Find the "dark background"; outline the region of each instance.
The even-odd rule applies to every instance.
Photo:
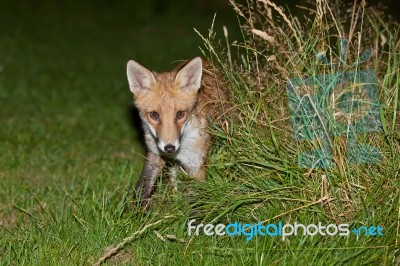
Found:
[[[119,49],[126,49],[128,41],[135,40],[129,53],[131,57],[151,66],[159,68],[167,62],[192,57],[199,54],[198,46],[202,44],[200,39],[193,31],[194,26],[205,35],[215,13],[217,13],[215,29],[221,37],[222,25],[226,25],[231,35],[230,41],[241,38],[238,27],[237,18],[229,4],[229,0],[200,0],[194,1],[172,0],[159,0],[137,1],[112,1],[18,1],[14,2],[0,1],[0,38],[26,37],[26,45],[30,45],[29,41],[44,41],[58,39],[60,47],[73,44],[79,50],[80,43],[89,38],[99,38],[98,46],[102,46],[102,38],[114,39],[113,47],[108,47],[112,52]],[[397,0],[383,0],[369,3],[375,5],[387,6],[387,12],[396,17],[400,16]],[[306,4],[306,1],[292,1],[275,1],[280,5],[292,7]],[[72,30],[76,33],[75,40],[66,39]],[[111,41],[105,39],[104,44]],[[240,0],[241,4],[246,1]],[[162,54],[160,58],[157,54]],[[351,3],[354,1],[345,1]]]

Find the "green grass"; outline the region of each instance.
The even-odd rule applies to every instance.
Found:
[[[380,83],[382,131],[362,134],[359,138],[380,148],[384,159],[378,164],[353,165],[343,161],[343,138],[334,138],[334,150],[338,160],[330,169],[302,169],[297,166],[297,152],[314,143],[298,143],[291,137],[284,82],[294,74],[330,73],[330,69],[315,65],[315,56],[320,40],[329,40],[330,33],[313,24],[307,34],[296,27],[305,49],[300,55],[296,39],[286,38],[292,31],[285,27],[278,46],[272,47],[256,36],[244,34],[247,41],[239,51],[238,59],[232,67],[225,55],[224,41],[221,35],[206,37],[205,53],[221,69],[231,93],[233,112],[223,117],[227,123],[210,129],[216,137],[213,151],[210,157],[207,183],[200,184],[180,174],[178,194],[173,194],[166,182],[160,182],[153,196],[151,209],[145,213],[131,201],[132,188],[140,173],[143,163],[144,148],[130,118],[132,98],[127,85],[124,67],[128,59],[135,59],[156,70],[170,69],[169,62],[196,56],[203,41],[192,31],[195,26],[204,35],[212,23],[213,12],[204,11],[202,16],[193,16],[193,10],[200,7],[181,4],[166,6],[166,10],[155,10],[150,3],[140,9],[129,1],[118,7],[103,3],[70,4],[65,8],[58,8],[55,4],[44,2],[35,7],[23,3],[0,7],[0,179],[0,265],[72,265],[93,264],[114,246],[122,247],[107,260],[107,264],[152,265],[391,265],[398,263],[400,187],[399,98],[399,40],[395,32],[381,27],[386,24],[371,18],[371,40],[382,33],[389,37],[387,47],[367,66],[376,69]],[[255,223],[259,221],[293,223],[349,223],[353,226],[380,225],[385,229],[383,237],[293,236],[283,241],[278,237],[257,237],[247,242],[244,237],[187,236],[187,223],[191,216],[214,224],[236,222]],[[235,40],[235,21],[224,8],[217,16],[214,31],[220,31],[224,20],[231,23],[229,41]],[[196,201],[191,205],[186,194],[189,189],[196,191]],[[266,60],[272,54],[276,55],[276,63]],[[269,32],[273,37],[282,34],[276,26],[276,32]],[[253,24],[260,30],[268,30],[259,24]],[[335,47],[334,41],[327,46]],[[257,12],[263,13],[261,6]]]
[[[133,58],[158,70],[171,69],[169,62],[199,55],[198,46],[202,43],[193,30],[194,26],[207,30],[214,14],[206,14],[202,17],[194,17],[183,8],[171,6],[164,13],[156,14],[151,4],[139,7],[126,3],[121,6],[112,6],[106,3],[72,3],[64,9],[47,1],[35,6],[19,3],[4,5],[0,9],[0,119],[1,123],[0,136],[0,216],[1,220],[0,235],[0,264],[83,264],[96,261],[106,247],[120,240],[147,222],[146,217],[126,205],[131,198],[132,188],[142,168],[144,148],[130,118],[132,96],[127,85],[125,70],[126,62]],[[132,263],[138,261],[132,249]]]
[[[341,13],[337,6],[326,1],[316,1],[322,8],[311,7],[317,18],[300,22],[269,1],[263,1],[266,5],[257,5],[256,1],[249,1],[248,5],[235,7],[244,22],[247,42],[239,44],[242,62],[231,66],[229,59],[221,54],[212,33],[207,37],[203,37],[206,44],[205,52],[215,64],[219,65],[230,87],[233,112],[211,131],[218,136],[219,149],[214,150],[213,158],[214,166],[210,172],[213,177],[214,184],[202,189],[201,208],[207,220],[215,222],[240,221],[244,223],[258,223],[256,221],[313,224],[349,223],[352,228],[364,225],[379,225],[386,229],[383,237],[371,237],[294,237],[284,241],[262,238],[257,241],[251,241],[246,245],[254,255],[248,262],[262,264],[260,260],[264,257],[268,264],[331,265],[387,265],[398,264],[398,237],[399,192],[400,146],[398,132],[400,125],[398,114],[399,70],[399,49],[398,24],[391,24],[373,9],[363,10],[360,4],[355,6],[354,17]],[[380,114],[383,131],[365,133],[356,131],[359,143],[367,143],[379,148],[383,159],[377,164],[357,164],[349,162],[345,155],[350,152],[345,136],[331,136],[329,144],[333,154],[333,164],[325,169],[300,169],[297,160],[299,151],[327,146],[323,141],[295,141],[292,135],[287,100],[286,83],[288,79],[306,76],[372,69],[377,73],[381,107]],[[349,39],[346,64],[338,67],[320,63],[315,59],[318,53],[325,51],[333,63],[339,62],[339,37]],[[376,55],[368,61],[352,68],[351,64],[368,48],[374,49]],[[313,94],[312,88],[300,87],[305,91]],[[333,128],[332,120],[327,125],[328,129]],[[318,139],[314,131],[311,136]],[[316,110],[321,116],[323,110]],[[307,123],[309,118],[303,117]]]

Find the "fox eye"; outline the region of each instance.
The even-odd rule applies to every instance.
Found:
[[[156,121],[158,121],[160,117],[159,118],[159,113],[155,111],[151,111],[149,114],[151,118],[152,119]]]
[[[178,111],[176,115],[176,119],[178,120],[183,118],[185,114],[185,112],[183,111]]]

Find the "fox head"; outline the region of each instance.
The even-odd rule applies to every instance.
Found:
[[[137,62],[130,60],[127,65],[127,75],[131,92],[133,93],[135,100],[135,104],[139,111],[140,115],[145,127],[149,129],[156,142],[158,147],[163,153],[172,154],[176,152],[179,148],[181,143],[181,139],[186,124],[196,104],[199,90],[201,86],[202,70],[202,62],[201,58],[197,57],[188,62],[176,71],[162,73],[160,74],[152,72]]]

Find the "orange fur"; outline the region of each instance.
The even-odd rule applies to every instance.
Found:
[[[145,131],[145,138],[148,149],[148,158],[135,190],[140,193],[142,201],[147,199],[150,195],[153,186],[157,176],[167,160],[175,161],[183,167],[188,174],[201,180],[205,179],[204,165],[210,145],[210,135],[204,131],[208,124],[208,119],[214,117],[225,96],[224,90],[220,86],[216,73],[208,64],[199,58],[195,58],[182,64],[170,72],[158,73],[152,72],[141,65],[133,61],[128,62],[127,72],[131,90],[135,99],[135,104],[139,111]]]

